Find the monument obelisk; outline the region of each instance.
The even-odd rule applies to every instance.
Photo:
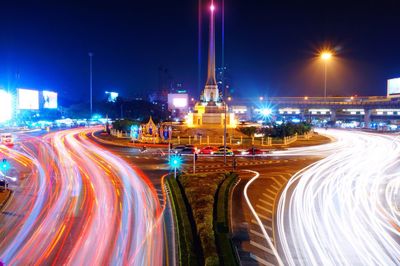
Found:
[[[213,104],[217,103],[221,101],[217,84],[216,80],[215,65],[215,28],[214,15],[215,7],[213,3],[210,6],[210,14],[209,35],[208,58],[208,62],[207,79],[204,91],[203,92],[203,101],[208,103]]]
[[[212,1],[210,8],[209,40],[208,51],[208,61],[207,78],[204,90],[201,92],[200,101],[195,104],[193,112],[188,113],[186,121],[186,125],[190,128],[211,128],[220,129],[225,128],[225,121],[227,123],[226,127],[233,128],[237,127],[234,113],[226,113],[228,110],[228,106],[222,100],[219,91],[216,79],[215,64],[215,7]]]

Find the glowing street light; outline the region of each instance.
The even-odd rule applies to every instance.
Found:
[[[271,115],[272,114],[272,110],[269,108],[265,108],[261,110],[261,114],[265,117],[267,117]]]
[[[324,63],[324,100],[326,100],[327,94],[327,66],[328,62],[332,59],[333,55],[332,52],[328,51],[323,51],[320,56],[321,58]]]
[[[170,167],[174,169],[174,178],[176,178],[177,173],[177,169],[181,167],[182,161],[182,160],[181,156],[177,155],[173,155],[175,156],[171,156],[169,162]]]
[[[332,53],[330,52],[323,52],[321,55],[321,59],[322,59],[326,61],[331,59],[332,57]]]
[[[232,100],[232,97],[229,96],[228,98],[227,96],[227,100],[230,101]]]

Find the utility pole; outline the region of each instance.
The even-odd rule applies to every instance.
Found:
[[[90,63],[90,115],[92,118],[93,112],[93,86],[92,88],[93,83],[92,68],[92,60],[93,54],[94,53],[90,52],[87,54],[89,55]]]
[[[226,154],[226,150],[227,128],[227,107],[226,102],[227,96],[227,92],[224,80],[225,69],[224,54],[224,48],[225,44],[224,31],[225,31],[224,24],[224,0],[222,0],[222,26],[221,24],[222,30],[222,38],[221,60],[222,66],[221,80],[224,91],[224,162],[225,166],[227,162]]]
[[[326,102],[327,92],[327,63],[325,60],[324,65],[324,99]]]

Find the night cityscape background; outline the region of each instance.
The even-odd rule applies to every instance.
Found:
[[[3,17],[0,56],[2,63],[0,67],[0,84],[5,87],[18,83],[20,87],[57,89],[67,101],[79,101],[87,99],[88,75],[88,51],[94,52],[94,84],[95,96],[98,100],[106,90],[117,90],[126,97],[133,97],[158,88],[160,81],[160,68],[167,69],[171,88],[180,83],[193,95],[198,95],[200,91],[198,80],[198,42],[197,38],[198,20],[198,5],[190,1],[156,2],[141,1],[134,3],[119,2],[113,6],[106,2],[86,3],[2,3]],[[336,66],[330,69],[330,95],[344,96],[353,95],[385,95],[386,79],[396,77],[399,72],[396,53],[400,36],[395,33],[399,25],[396,11],[399,7],[398,1],[337,1],[326,5],[317,1],[300,2],[294,1],[273,2],[251,1],[245,4],[241,1],[228,1],[225,10],[225,64],[228,68],[235,94],[241,97],[244,90],[255,96],[262,94],[273,96],[321,96],[322,79],[321,70],[315,62],[315,56],[322,47],[329,47],[335,50],[339,59]],[[205,71],[207,51],[207,19],[202,20],[202,82]],[[217,36],[217,50],[221,51],[221,32]],[[217,66],[221,67],[221,52],[217,52]],[[221,15],[217,14],[217,27],[221,27]]]
[[[179,0],[175,1],[64,1],[16,1],[0,3],[0,265],[128,265],[205,266],[362,265],[400,265],[400,130],[399,1],[300,1]]]

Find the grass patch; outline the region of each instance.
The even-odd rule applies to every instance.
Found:
[[[239,265],[239,261],[236,255],[235,248],[231,240],[229,232],[229,197],[233,186],[238,179],[238,175],[234,173],[229,173],[231,174],[227,174],[226,178],[218,189],[218,193],[216,205],[216,209],[215,218],[216,216],[215,229],[216,241],[220,258],[223,265]]]
[[[225,178],[225,174],[184,174],[179,177],[179,180],[184,190],[188,202],[191,208],[196,226],[197,233],[200,239],[201,246],[203,250],[204,261],[205,265],[220,265],[220,263],[216,245],[214,230],[214,218],[213,214],[215,197],[218,188]]]
[[[194,234],[190,220],[190,215],[188,211],[187,207],[185,203],[184,197],[177,181],[173,178],[168,178],[166,183],[171,193],[171,205],[175,216],[176,226],[178,236],[179,254],[179,265],[199,265],[198,263],[201,259],[197,255],[195,243],[196,243],[195,239]]]

